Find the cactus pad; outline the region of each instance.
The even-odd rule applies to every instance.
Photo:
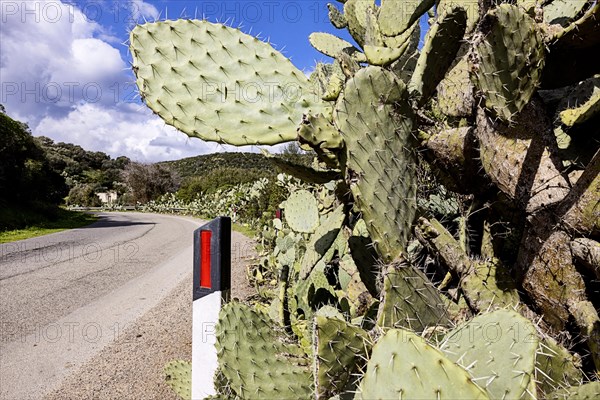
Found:
[[[328,3],[327,5],[328,9],[328,13],[329,19],[332,25],[338,29],[343,29],[347,27],[348,23],[344,14],[335,7],[335,5]]]
[[[439,17],[426,34],[425,42],[421,50],[414,73],[408,86],[409,92],[418,99],[419,106],[425,104],[432,95],[440,81],[443,79],[456,56],[460,48],[462,39],[465,33],[467,21],[467,15],[465,10],[459,7],[455,7]]]
[[[569,353],[569,351],[550,337],[544,337],[540,342],[540,347],[537,353],[536,364],[538,387],[543,393],[548,394],[553,391],[558,387],[577,385],[583,378],[583,374],[580,368],[581,364],[581,360],[577,357]]]
[[[310,146],[317,154],[320,160],[332,168],[341,168],[345,163],[344,140],[340,134],[331,122],[321,114],[317,115],[310,115],[304,118],[302,123],[298,129],[298,139],[300,143]]]
[[[492,399],[518,399],[534,397],[536,391],[534,377],[539,340],[535,328],[530,321],[513,311],[503,310],[498,310],[491,313],[481,315],[447,334],[441,348],[448,358],[461,365],[468,370],[477,384],[486,389]]]
[[[548,398],[551,400],[595,400],[600,398],[600,381],[595,381],[579,386],[575,386],[559,390],[551,394]]]
[[[293,192],[285,202],[285,211],[284,216],[286,221],[292,230],[303,233],[310,233],[315,231],[319,223],[318,203],[313,194],[305,190],[298,190],[300,191]]]
[[[544,22],[551,24],[559,24],[563,26],[567,26],[582,12],[584,8],[589,2],[588,0],[554,0],[543,7],[543,14]]]
[[[201,20],[176,20],[137,25],[130,34],[130,50],[133,56],[133,66],[137,79],[137,85],[146,104],[166,122],[190,136],[198,137],[204,140],[236,145],[273,144],[294,140],[296,136],[295,130],[304,112],[322,112],[326,105],[311,91],[311,86],[306,76],[287,59],[268,44],[230,27]]]
[[[318,184],[322,184],[342,178],[339,172],[330,170],[319,170],[306,166],[303,164],[297,164],[293,162],[276,156],[269,153],[263,149],[260,150],[266,158],[283,172],[306,182]]]
[[[435,0],[409,1],[387,0],[383,0],[379,12],[378,20],[381,31],[385,36],[395,36],[402,33],[408,29],[425,13],[434,6]]]
[[[355,205],[361,211],[371,238],[380,256],[387,262],[393,261],[401,252],[405,245],[416,210],[416,193],[415,156],[412,144],[413,113],[406,99],[405,85],[390,72],[378,67],[371,66],[360,70],[347,84],[344,91],[338,100],[334,113],[334,118],[347,146],[348,166],[352,191],[356,201]]]
[[[314,48],[320,52],[330,57],[334,58],[338,57],[340,53],[344,52],[354,57],[357,61],[362,62],[366,61],[364,54],[363,54],[350,43],[332,34],[321,32],[314,32],[309,35],[309,41]]]
[[[488,13],[481,25],[489,27],[489,32],[480,35],[475,46],[477,56],[473,58],[472,70],[475,72],[472,76],[475,85],[484,95],[486,108],[496,116],[506,121],[512,121],[530,100],[540,82],[541,74],[544,64],[544,47],[539,29],[535,21],[520,8],[509,4],[503,4]]]
[[[336,240],[345,218],[344,209],[343,205],[341,205],[330,213],[322,223],[317,227],[308,244],[302,262],[300,277],[305,280],[310,274],[312,270],[319,261],[329,250]]]
[[[367,370],[361,384],[356,399],[478,399],[488,399],[487,394],[472,381],[467,371],[450,361],[442,352],[426,343],[423,338],[407,330],[389,330],[375,345],[367,365]]]
[[[600,114],[600,76],[596,76],[577,85],[559,105],[559,109],[563,109],[560,113],[560,117],[562,124],[571,127],[582,124]]]
[[[365,37],[366,29],[367,9],[375,5],[375,0],[347,0],[344,4],[344,12],[348,25],[348,30],[353,38],[361,46],[363,46]]]
[[[166,364],[163,370],[165,375],[166,382],[177,394],[182,400],[191,400],[191,372],[192,366],[190,362],[181,360],[173,360]]]
[[[276,323],[252,308],[236,302],[232,302],[225,305],[221,311],[217,328],[217,350],[220,369],[230,382],[232,390],[242,398],[309,398],[313,391],[311,382],[310,363],[299,346],[284,341],[285,334],[276,330]]]
[[[383,282],[382,298],[378,316],[378,325],[382,327],[411,329],[416,332],[421,332],[429,326],[446,326],[449,322],[447,309],[439,293],[423,273],[417,269],[406,263],[394,263],[389,265],[384,275]]]
[[[456,117],[465,117],[471,115],[475,101],[473,94],[473,85],[470,79],[469,68],[466,53],[459,60],[448,72],[445,78],[439,84],[437,90],[438,95],[437,98],[440,109],[445,115]]]
[[[315,358],[313,374],[315,378],[316,398],[326,398],[335,393],[340,393],[351,380],[353,375],[360,370],[370,350],[370,339],[368,333],[361,328],[351,325],[341,318],[322,316],[321,309],[314,318],[313,342]]]
[[[338,97],[342,89],[345,82],[345,77],[339,61],[337,60],[330,64],[318,63],[310,79],[313,83],[317,85],[317,92],[323,100],[330,101],[335,101]]]

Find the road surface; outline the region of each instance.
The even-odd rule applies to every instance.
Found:
[[[0,400],[38,399],[61,383],[63,379],[113,341],[117,340],[130,325],[157,304],[189,274],[192,264],[192,232],[200,225],[200,221],[173,216],[132,213],[105,213],[99,221],[87,227],[17,242],[0,245]]]

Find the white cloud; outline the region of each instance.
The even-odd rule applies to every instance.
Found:
[[[136,22],[145,19],[149,21],[157,20],[160,14],[154,5],[147,3],[143,0],[130,0],[130,9],[132,20]]]
[[[0,65],[0,76],[2,80],[2,96],[0,100],[11,114],[26,119],[34,127],[44,115],[63,115],[76,105],[89,100],[92,95],[94,100],[100,101],[94,93],[94,89],[102,89],[106,93],[111,84],[127,80],[126,64],[122,59],[118,49],[94,36],[107,34],[97,22],[87,20],[80,10],[55,0],[45,0],[30,2],[3,2],[2,29],[2,51]],[[13,4],[15,8],[6,9],[6,4]],[[109,100],[108,96],[103,96],[105,105]]]
[[[89,150],[103,151],[113,156],[125,155],[140,161],[154,161],[180,158],[230,148],[191,139],[169,127],[143,106],[122,101],[134,93],[133,77],[114,42],[111,32],[85,16],[78,8],[55,0],[45,0],[32,2],[14,2],[17,8],[6,8],[2,1],[2,49],[0,61],[0,73],[2,88],[0,103],[4,104],[9,115],[29,124],[34,134],[47,136],[55,140],[78,144]],[[132,0],[128,5],[130,13],[140,17],[153,18],[158,16],[157,8],[140,0]]]
[[[164,123],[160,118],[156,117],[147,109],[136,105],[129,105],[116,109],[103,108],[94,104],[83,104],[72,111],[64,118],[45,117],[36,128],[39,133],[50,137],[57,141],[74,142],[88,149],[94,149],[103,151],[113,156],[126,155],[134,160],[143,161],[156,161],[189,157],[201,154],[224,151],[256,151],[256,148],[241,148],[204,142],[198,139],[188,137],[182,133]]]
[[[135,91],[134,78],[120,52],[113,33],[110,29],[88,19],[79,9],[56,0],[42,0],[29,2],[14,2],[17,6],[27,8],[6,9],[2,0],[2,50],[0,54],[0,74],[2,93],[0,100],[11,117],[28,123],[35,135],[47,136],[55,140],[77,144],[89,150],[106,152],[114,157],[124,155],[139,161],[156,161],[180,158],[221,151],[258,151],[255,147],[242,147],[225,146],[190,138],[167,125],[143,105],[133,103],[131,98]],[[132,0],[126,4],[131,13],[151,20],[159,16],[155,7],[141,0]]]

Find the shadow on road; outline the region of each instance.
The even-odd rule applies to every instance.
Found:
[[[82,228],[82,229],[93,228],[103,228],[124,227],[142,225],[157,225],[153,222],[135,221],[120,218],[116,215],[96,214],[99,219],[95,222]]]

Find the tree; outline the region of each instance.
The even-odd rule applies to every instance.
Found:
[[[4,113],[0,113],[0,200],[7,203],[22,205],[33,203],[59,204],[67,191],[64,178],[50,167],[49,161],[45,156],[44,152],[34,139],[27,125],[21,122],[14,120]]]
[[[155,164],[145,164],[134,162],[130,162],[125,168],[122,175],[123,180],[129,189],[129,193],[131,201],[137,203],[145,203],[158,197],[166,193],[176,191],[179,186],[179,179],[175,172],[163,165]]]

